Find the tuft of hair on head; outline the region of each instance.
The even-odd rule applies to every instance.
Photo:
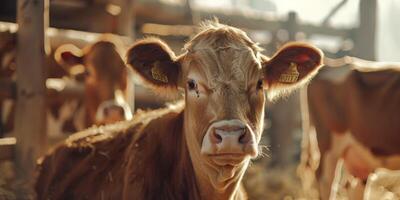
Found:
[[[200,30],[211,29],[219,29],[227,26],[227,25],[220,23],[218,18],[214,16],[212,19],[208,19],[204,20],[201,22],[200,22],[199,26]]]
[[[252,41],[244,31],[238,28],[221,23],[215,16],[214,18],[202,21],[199,25],[198,31],[191,38],[186,44],[183,49],[189,52],[201,41],[206,41],[211,44],[215,44],[216,41],[222,38],[229,38],[229,40],[233,40],[246,45],[251,48],[255,54],[264,50],[260,47],[259,47],[258,43]]]

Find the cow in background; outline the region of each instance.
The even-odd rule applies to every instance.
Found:
[[[395,170],[400,169],[400,81],[400,67],[396,65],[385,65],[381,67],[379,63],[369,62],[360,62],[354,59],[351,63],[352,70],[334,69],[333,71],[343,70],[342,76],[333,77],[319,76],[309,85],[307,93],[308,99],[309,123],[306,123],[303,140],[302,160],[298,169],[305,187],[309,189],[313,185],[317,187],[322,199],[335,198],[340,187],[339,183],[344,183],[341,178],[348,178],[353,184],[344,184],[349,189],[347,193],[354,199],[362,198],[364,185],[369,175],[378,168],[385,168]],[[342,168],[350,175],[340,178]]]
[[[123,44],[115,36],[109,35],[105,35],[96,42],[81,49],[71,44],[64,45],[58,48],[55,54],[55,57],[58,63],[66,68],[72,69],[84,66],[87,76],[84,78],[85,92],[83,100],[84,101],[85,115],[84,126],[88,127],[94,124],[100,124],[111,123],[132,118],[132,114],[130,105],[127,101],[131,99],[130,95],[132,88],[129,72],[121,56],[123,49]]]
[[[63,45],[59,47],[53,47],[50,55],[46,57],[47,67],[46,71],[48,78],[46,82],[49,98],[47,98],[48,113],[47,117],[48,131],[49,135],[57,135],[60,133],[71,133],[88,127],[94,124],[99,124],[110,123],[121,120],[130,119],[132,116],[130,106],[127,102],[132,92],[126,92],[132,85],[129,80],[127,70],[120,53],[119,48],[123,48],[123,46],[116,36],[107,35],[102,37],[95,43],[87,46],[82,50],[70,44]],[[7,32],[0,32],[0,58],[1,62],[0,75],[0,80],[10,82],[15,79],[16,59],[16,33]],[[1,123],[0,135],[5,133],[9,133],[13,130],[14,122],[14,104],[11,95],[10,99],[4,98],[0,99]],[[83,91],[84,97],[80,99],[67,98],[59,95],[56,91],[72,85],[76,90]]]

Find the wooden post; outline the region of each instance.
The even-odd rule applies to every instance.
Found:
[[[134,37],[134,12],[133,14],[134,6],[134,0],[111,0],[107,6],[106,10],[107,9],[109,13],[113,9],[117,12],[114,12],[116,26],[114,31],[118,34],[130,37]]]
[[[121,35],[126,36],[131,40],[135,37],[134,32],[135,25],[134,27],[135,19],[134,10],[135,0],[111,0],[108,5],[106,9],[111,9],[110,5],[111,6],[115,7],[115,11],[117,11],[119,7],[119,12],[115,12],[114,15],[114,22],[115,27],[113,27],[113,32],[118,34]],[[135,105],[134,104],[135,100],[134,97],[135,93],[134,88],[134,82],[130,73],[129,72],[128,78],[129,76],[127,89],[128,93],[127,97],[128,103],[131,109],[134,110]],[[111,10],[108,10],[109,13],[112,13]],[[130,44],[132,42],[130,41],[129,41]]]
[[[341,8],[343,8],[343,6],[349,1],[347,0],[343,0],[337,4],[329,13],[324,19],[321,24],[321,26],[328,26],[330,21]]]
[[[289,37],[289,41],[294,41],[297,39],[295,38],[297,31],[298,33],[298,26],[297,17],[297,13],[295,12],[289,12],[288,15],[288,19],[286,23],[286,28],[288,32]]]
[[[16,155],[17,172],[18,178],[27,184],[25,189],[29,189],[35,167],[36,159],[43,154],[46,146],[46,112],[45,99],[46,93],[45,80],[46,76],[45,71],[45,59],[47,43],[45,37],[45,31],[48,26],[48,0],[17,0],[17,22],[19,27],[18,32],[17,57],[17,97],[15,123],[15,135],[17,140]]]
[[[377,12],[377,0],[361,0],[359,6],[359,26],[357,30],[356,29],[355,42],[354,55],[362,58],[368,60],[376,60],[376,34]]]
[[[299,93],[297,92],[292,94],[287,98],[283,101],[276,102],[271,108],[272,115],[271,118],[271,135],[270,133],[271,141],[271,150],[272,166],[279,167],[286,167],[293,163],[295,155],[295,150],[296,146],[294,140],[294,134],[296,129],[300,129],[299,125],[300,125],[299,119],[300,119],[299,97]],[[288,41],[296,41],[296,35],[299,30],[297,15],[295,12],[289,12],[287,20],[285,24],[283,24],[284,28],[288,31]]]

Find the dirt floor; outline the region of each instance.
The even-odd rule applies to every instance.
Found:
[[[12,200],[16,199],[16,197],[13,192],[14,188],[13,188],[15,177],[15,170],[14,163],[10,161],[6,160],[7,161],[0,161],[0,200]]]
[[[250,200],[294,200],[308,200],[312,199],[309,194],[305,194],[303,193],[300,181],[296,174],[296,170],[297,166],[295,164],[283,168],[281,167],[271,168],[265,167],[265,165],[261,163],[255,163],[249,167],[244,178],[243,183]]]

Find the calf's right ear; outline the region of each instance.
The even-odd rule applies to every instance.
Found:
[[[165,43],[158,39],[152,38],[147,38],[137,42],[128,50],[127,55],[127,60],[128,64],[132,67],[135,72],[137,72],[146,84],[146,85],[158,90],[169,89],[173,90],[178,91],[178,83],[179,75],[181,71],[181,67],[174,53]]]

